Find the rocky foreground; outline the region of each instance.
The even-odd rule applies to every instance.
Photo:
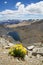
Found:
[[[37,47],[33,45],[34,46],[29,46],[27,47],[28,53],[29,54],[25,56],[24,60],[22,60],[17,58],[11,57],[13,56],[8,55],[8,48],[13,45],[14,45],[14,44],[3,38],[0,38],[0,65],[43,65],[43,46],[41,47]]]

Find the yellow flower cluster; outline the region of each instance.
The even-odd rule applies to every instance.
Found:
[[[27,53],[27,49],[21,44],[17,44],[13,46],[9,49],[9,53],[12,55],[14,55],[14,52],[17,52],[16,53],[20,51],[22,55],[23,54],[26,55]],[[16,51],[15,50],[16,48]]]

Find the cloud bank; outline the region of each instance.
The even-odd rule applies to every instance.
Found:
[[[42,1],[35,3],[27,4],[27,6],[26,6],[20,2],[17,2],[15,6],[16,8],[16,10],[10,10],[6,9],[6,10],[0,12],[0,20],[3,19],[1,20],[12,19],[26,19],[33,18],[31,19],[37,18],[35,19],[40,18],[38,19],[42,18],[43,20],[43,1]]]

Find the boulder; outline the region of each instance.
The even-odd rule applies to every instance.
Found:
[[[3,48],[8,49],[10,48],[10,46],[6,46]]]
[[[27,49],[29,50],[33,50],[35,46],[28,46]]]
[[[8,46],[13,46],[14,44],[13,43],[9,43]]]
[[[37,55],[38,54],[43,56],[43,47],[39,48],[34,48],[32,54],[33,55]]]
[[[40,54],[37,54],[37,55],[38,60],[41,56]]]
[[[25,55],[24,60],[28,61],[28,57],[29,56]]]
[[[37,47],[36,49],[35,47],[33,50],[34,53],[38,51]]]

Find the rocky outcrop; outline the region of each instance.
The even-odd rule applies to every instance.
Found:
[[[38,54],[43,56],[43,47],[39,48],[34,48],[32,54],[33,55],[38,55]]]
[[[4,39],[6,38],[1,38],[0,36],[0,47],[1,45],[5,48],[8,48],[12,46],[13,44],[14,46],[14,44],[10,42],[11,41]]]

